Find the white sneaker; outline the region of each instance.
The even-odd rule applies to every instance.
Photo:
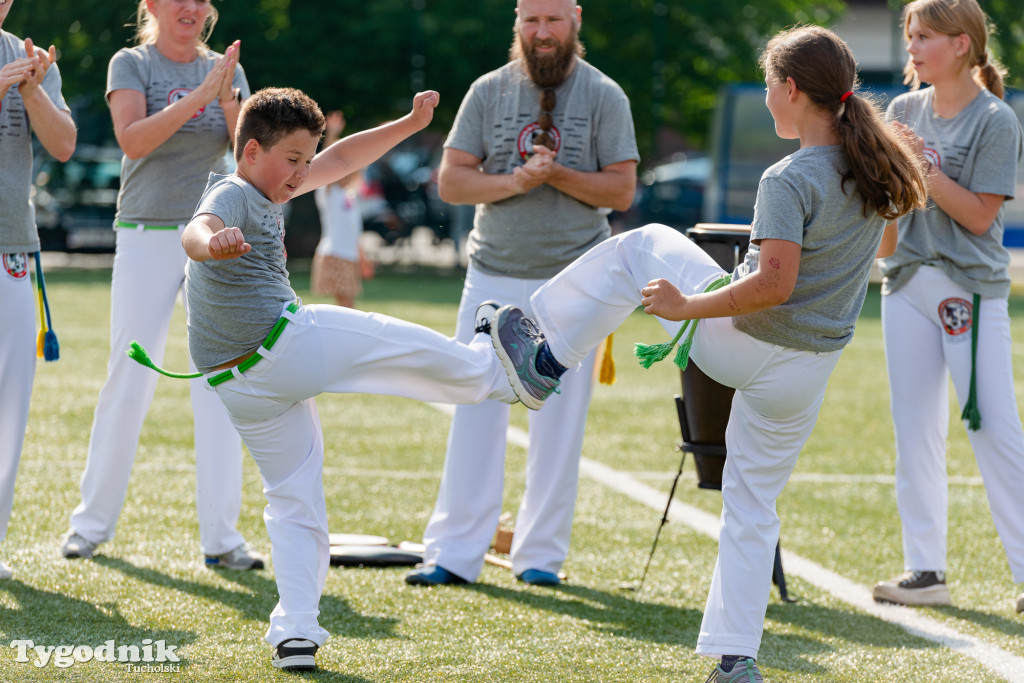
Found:
[[[306,639],[292,638],[283,641],[274,648],[272,655],[272,665],[276,668],[286,671],[312,671],[316,669],[315,658],[318,647],[314,642]]]
[[[265,557],[251,549],[247,544],[243,543],[227,553],[219,555],[205,555],[205,566],[216,569],[248,570],[263,569],[265,565]]]
[[[916,606],[921,605],[950,605],[952,600],[945,579],[945,572],[939,571],[907,571],[892,580],[877,583],[873,590],[873,599],[877,602]]]
[[[1016,598],[1016,611],[1019,613],[1024,613],[1024,592]]]
[[[72,529],[66,533],[61,548],[61,553],[64,558],[71,559],[81,558],[82,559],[91,559],[98,544],[92,542],[86,539]]]
[[[13,575],[12,570],[2,561],[0,561],[0,580],[11,579]]]

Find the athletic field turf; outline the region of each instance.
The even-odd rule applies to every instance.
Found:
[[[317,658],[322,671],[300,677],[328,681],[569,681],[634,682],[703,681],[712,664],[692,653],[716,553],[713,533],[722,500],[716,491],[699,490],[690,458],[641,593],[624,590],[643,570],[680,457],[674,448],[680,437],[672,395],[680,391],[680,375],[668,360],[645,372],[630,357],[634,341],[665,341],[661,327],[637,312],[615,336],[618,382],[595,390],[587,434],[567,582],[556,589],[523,586],[503,569],[486,565],[477,585],[423,589],[404,584],[405,569],[331,569],[321,604],[321,624],[333,634]],[[276,595],[272,572],[207,571],[199,551],[195,515],[191,416],[186,382],[161,378],[145,427],[116,540],[101,547],[95,560],[64,561],[57,550],[78,493],[96,397],[104,377],[108,349],[109,269],[48,271],[50,302],[63,356],[57,364],[40,362],[10,529],[0,555],[16,571],[14,580],[0,583],[0,681],[254,681],[295,679],[272,669],[263,635]],[[1014,587],[961,424],[952,424],[950,440],[950,586],[956,606],[930,609],[875,608],[868,597],[872,583],[901,571],[900,535],[892,479],[894,457],[876,287],[872,288],[855,337],[833,377],[818,425],[779,504],[788,586],[799,602],[784,605],[773,590],[761,652],[760,665],[768,681],[1024,681],[1024,618],[1013,611]],[[349,395],[318,399],[327,441],[325,483],[332,531],[383,535],[393,542],[419,541],[437,492],[449,419],[440,408],[402,399]],[[404,317],[452,334],[461,281],[455,274],[385,274],[367,285],[361,307]],[[116,662],[40,659],[30,648],[23,663],[13,642],[29,640],[41,647],[76,646],[81,657],[104,644],[173,647],[179,662],[134,667]],[[247,457],[241,530],[257,549],[270,553],[261,515],[264,504],[257,469]],[[524,450],[511,445],[504,509],[515,512],[521,492]],[[178,307],[164,366],[178,371],[186,367],[183,315]],[[1015,360],[1024,358],[1024,297],[1013,298]],[[527,410],[516,406],[510,443],[521,443]],[[309,303],[308,278],[298,272],[293,283]]]

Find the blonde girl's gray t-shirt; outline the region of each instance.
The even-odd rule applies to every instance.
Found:
[[[822,352],[840,350],[850,341],[867,291],[870,270],[881,242],[885,221],[877,214],[864,215],[864,205],[851,180],[842,188],[841,173],[847,166],[839,146],[815,146],[800,149],[766,170],[760,181],[755,204],[750,247],[744,261],[736,269],[732,277],[739,279],[757,270],[760,254],[759,239],[780,239],[798,243],[801,247],[798,277],[792,294],[786,303],[758,312],[734,317],[733,324],[739,330],[765,342],[799,350]]]
[[[486,272],[525,279],[548,278],[610,234],[606,210],[585,204],[545,184],[526,193],[492,203],[477,205],[473,230],[469,236],[467,251],[475,266]],[[444,147],[461,150],[480,158],[485,174],[509,174],[532,154],[533,140],[540,131],[537,121],[540,111],[539,99],[542,91],[526,75],[518,60],[477,79],[465,97]],[[551,134],[557,146],[556,162],[578,171],[593,172],[615,163],[639,159],[628,98],[617,84],[585,61],[577,59],[575,68],[565,82],[555,88],[556,100]]]
[[[0,102],[0,253],[37,252],[40,247],[35,221],[35,214],[30,195],[32,181],[33,159],[30,121],[16,83],[10,86]],[[58,110],[69,111],[61,92],[62,82],[58,67],[54,63],[47,71],[40,86]],[[26,56],[24,42],[8,32],[0,30],[0,66]]]
[[[252,352],[264,341],[281,315],[284,305],[297,299],[290,283],[286,263],[282,206],[272,202],[247,181],[236,175],[222,176],[211,173],[208,187],[196,209],[195,215],[212,214],[221,219],[227,227],[238,227],[252,248],[249,253],[235,259],[198,262],[189,259],[186,268],[186,286],[189,308],[187,324],[190,355],[198,370],[205,372]]]
[[[209,172],[224,173],[229,171],[226,156],[231,142],[224,114],[216,97],[151,153],[139,159],[123,157],[120,189],[117,202],[117,218],[127,222],[157,225],[171,225],[188,222],[206,185]],[[198,87],[222,56],[211,51],[204,52],[188,63],[176,62],[164,57],[153,44],[120,49],[109,62],[106,97],[116,90],[127,89],[139,91],[146,96],[146,116],[157,113]],[[243,97],[249,97],[249,88],[242,67],[237,65],[232,85],[240,89]]]
[[[1018,167],[1024,154],[1021,126],[1012,108],[984,88],[957,116],[947,119],[936,116],[932,107],[934,89],[930,87],[898,96],[889,106],[886,118],[902,122],[923,138],[926,157],[959,185],[975,193],[987,193],[1011,198],[1015,196]],[[896,252],[881,262],[884,295],[895,291],[907,282],[921,264],[931,264],[942,268],[949,278],[969,291],[986,297],[1007,298],[1010,292],[1009,253],[1002,244],[1004,207],[1000,207],[992,226],[983,234],[976,236],[959,224],[929,198],[926,209],[914,211],[898,220],[899,238]]]

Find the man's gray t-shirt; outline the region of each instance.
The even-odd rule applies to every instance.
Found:
[[[898,96],[889,106],[886,118],[902,122],[923,138],[926,157],[959,185],[973,192],[1015,197],[1018,166],[1024,154],[1021,126],[1013,110],[1000,99],[984,89],[956,116],[946,119],[936,116],[932,107],[934,89],[930,87]],[[906,283],[921,264],[931,264],[942,268],[949,278],[969,291],[986,297],[1007,298],[1010,292],[1009,253],[1002,244],[1004,207],[1000,207],[992,227],[979,236],[960,226],[929,197],[926,209],[914,211],[898,220],[899,238],[896,253],[882,261],[883,293],[891,293]]]
[[[286,263],[282,206],[272,202],[247,181],[236,175],[222,176],[212,174],[194,215],[211,214],[221,219],[227,227],[238,227],[252,248],[250,252],[235,259],[198,262],[189,259],[186,268],[186,286],[189,308],[187,325],[190,354],[198,370],[205,372],[252,352],[264,341],[281,315],[284,305],[297,299],[290,283]]]
[[[193,215],[198,197],[203,193],[210,172],[225,173],[229,171],[226,158],[230,139],[223,110],[215,98],[151,153],[139,159],[122,158],[121,185],[117,202],[117,219],[128,222],[158,225],[184,224]],[[176,62],[164,57],[153,44],[120,49],[109,62],[106,97],[116,90],[127,89],[143,92],[146,99],[146,117],[155,114],[197,88],[222,56],[209,50],[188,63]],[[249,89],[242,67],[237,65],[232,85],[240,89],[243,97],[249,96]]]
[[[0,102],[0,253],[36,252],[41,248],[35,222],[35,212],[30,198],[31,192],[33,161],[30,121],[17,85],[10,86]],[[40,86],[58,110],[70,111],[61,93],[62,82],[57,64],[52,64],[47,71]],[[24,41],[5,31],[0,30],[0,66],[26,56]]]
[[[760,181],[755,204],[750,247],[745,259],[733,273],[734,280],[747,276],[758,269],[760,246],[754,242],[764,239],[782,239],[802,245],[798,276],[792,295],[785,303],[759,312],[733,317],[737,329],[765,342],[799,350],[825,352],[842,349],[850,340],[867,291],[870,269],[879,248],[885,224],[885,220],[875,213],[864,216],[864,205],[852,181],[847,182],[845,194],[841,185],[841,173],[847,166],[839,146],[814,146],[798,150],[766,170]]]
[[[475,266],[486,272],[525,279],[548,278],[610,234],[606,210],[583,203],[545,184],[526,193],[493,203],[477,205],[473,231],[469,235],[468,252]],[[519,60],[478,78],[465,97],[444,147],[461,150],[481,159],[484,173],[509,175],[514,167],[524,165],[533,148],[533,139],[540,131],[538,124],[540,90],[527,76]],[[555,88],[556,100],[551,134],[557,145],[557,163],[579,171],[594,172],[616,163],[639,159],[628,98],[617,84],[585,61],[578,59],[568,79]]]

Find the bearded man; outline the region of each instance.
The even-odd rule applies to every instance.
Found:
[[[456,338],[469,342],[477,328],[487,327],[497,304],[514,304],[530,315],[529,295],[577,257],[610,235],[607,213],[629,208],[635,189],[638,153],[628,99],[619,86],[584,60],[584,48],[577,38],[583,10],[571,0],[519,0],[509,63],[475,81],[463,101],[445,146],[439,172],[439,195],[450,204],[476,204],[473,229],[468,240],[469,263],[458,316]],[[493,400],[473,406],[458,406],[452,423],[439,496],[424,535],[425,563],[405,578],[416,586],[476,582],[497,527],[502,503],[509,406]],[[555,586],[569,547],[585,421],[592,388],[593,355],[561,378],[561,395],[549,397],[541,410],[529,414],[530,441],[524,491],[511,547],[512,570],[522,582]]]

